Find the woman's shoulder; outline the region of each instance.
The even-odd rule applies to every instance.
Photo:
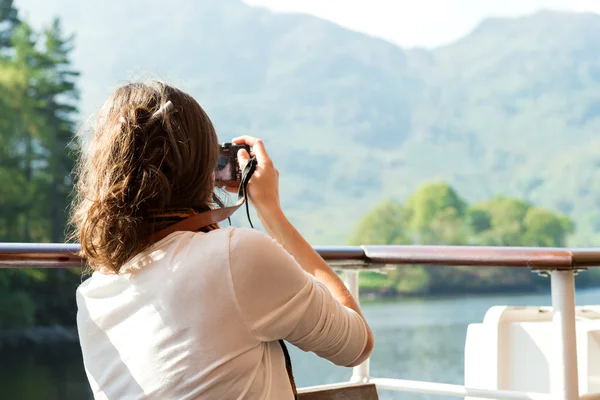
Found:
[[[209,243],[210,242],[230,242],[236,245],[249,245],[255,243],[273,241],[269,236],[255,229],[243,227],[236,227],[230,226],[217,229],[207,232],[187,232],[180,238],[189,243],[195,245],[201,242]]]
[[[243,228],[230,228],[229,232],[230,252],[234,252],[245,251],[251,253],[262,253],[267,250],[274,251],[285,251],[281,245],[268,235],[256,229],[247,228],[241,227]]]
[[[171,251],[177,253],[184,253],[188,255],[198,253],[198,256],[205,256],[214,257],[216,253],[222,254],[237,260],[245,258],[249,261],[262,258],[267,253],[286,252],[274,239],[262,232],[255,229],[240,227],[225,227],[208,232],[186,232],[180,236],[176,242],[171,244]]]
[[[259,281],[268,276],[273,282],[275,276],[280,276],[282,281],[289,280],[293,280],[304,283],[307,276],[294,258],[285,249],[281,244],[271,237],[264,233],[255,229],[243,228],[236,228],[231,231],[231,235],[229,251],[230,269],[234,275],[244,276],[243,281],[249,281],[251,275]]]

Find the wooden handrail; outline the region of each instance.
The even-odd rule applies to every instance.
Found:
[[[298,400],[351,400],[355,399],[366,400],[378,400],[378,395],[376,387],[374,384],[356,384],[348,383],[343,385],[329,385],[334,387],[322,386],[324,387],[304,388],[300,388],[298,391]]]
[[[549,270],[569,270],[600,266],[600,249],[537,248],[517,247],[440,246],[346,246],[330,247],[316,246],[315,250],[327,261],[340,268],[358,268],[362,269],[379,268],[383,265],[418,265],[505,267],[516,267]],[[80,248],[78,244],[0,243],[0,268],[51,268],[80,267],[85,263],[77,254]]]

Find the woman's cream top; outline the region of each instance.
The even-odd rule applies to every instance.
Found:
[[[292,391],[285,367],[283,352],[277,340],[282,338],[305,351],[310,351],[340,366],[352,364],[365,349],[368,329],[360,316],[334,299],[326,287],[304,272],[294,259],[274,240],[258,231],[242,228],[227,228],[204,233],[176,232],[158,242],[123,266],[122,274],[112,275],[96,272],[77,289],[77,322],[85,369],[96,399],[124,400],[129,399],[292,399]]]

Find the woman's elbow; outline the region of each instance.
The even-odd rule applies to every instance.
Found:
[[[363,351],[359,357],[351,363],[345,366],[349,367],[354,367],[359,365],[369,358],[374,348],[374,337],[370,329],[368,329],[367,341]]]

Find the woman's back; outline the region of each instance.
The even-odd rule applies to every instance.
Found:
[[[228,228],[205,233],[175,232],[140,254],[123,266],[119,275],[96,273],[78,289],[78,325],[86,370],[97,399],[136,399],[145,397],[167,399],[240,399],[244,398],[271,399],[292,399],[292,391],[285,367],[285,360],[277,339],[284,338],[307,351],[312,351],[340,365],[349,365],[363,352],[367,338],[366,325],[359,315],[341,305],[327,293],[327,289],[303,271],[290,255],[270,238],[254,230]]]
[[[293,382],[285,363],[283,340],[341,366],[354,366],[368,358],[375,341],[359,307],[339,277],[292,226],[279,206],[278,173],[259,138],[243,137],[232,140],[245,149],[235,152],[237,167],[254,166],[250,181],[236,182],[234,176],[225,185],[235,192],[240,189],[251,202],[269,236],[251,229],[213,229],[219,226],[196,227],[210,232],[175,232],[159,241],[163,234],[177,229],[179,222],[196,221],[199,214],[214,211],[224,220],[218,209],[223,203],[215,199],[216,177],[222,155],[215,129],[207,114],[191,96],[163,82],[132,83],[116,89],[97,114],[89,143],[81,153],[78,165],[72,221],[82,254],[95,274],[78,288],[78,328],[85,368],[96,399],[293,399]]]

